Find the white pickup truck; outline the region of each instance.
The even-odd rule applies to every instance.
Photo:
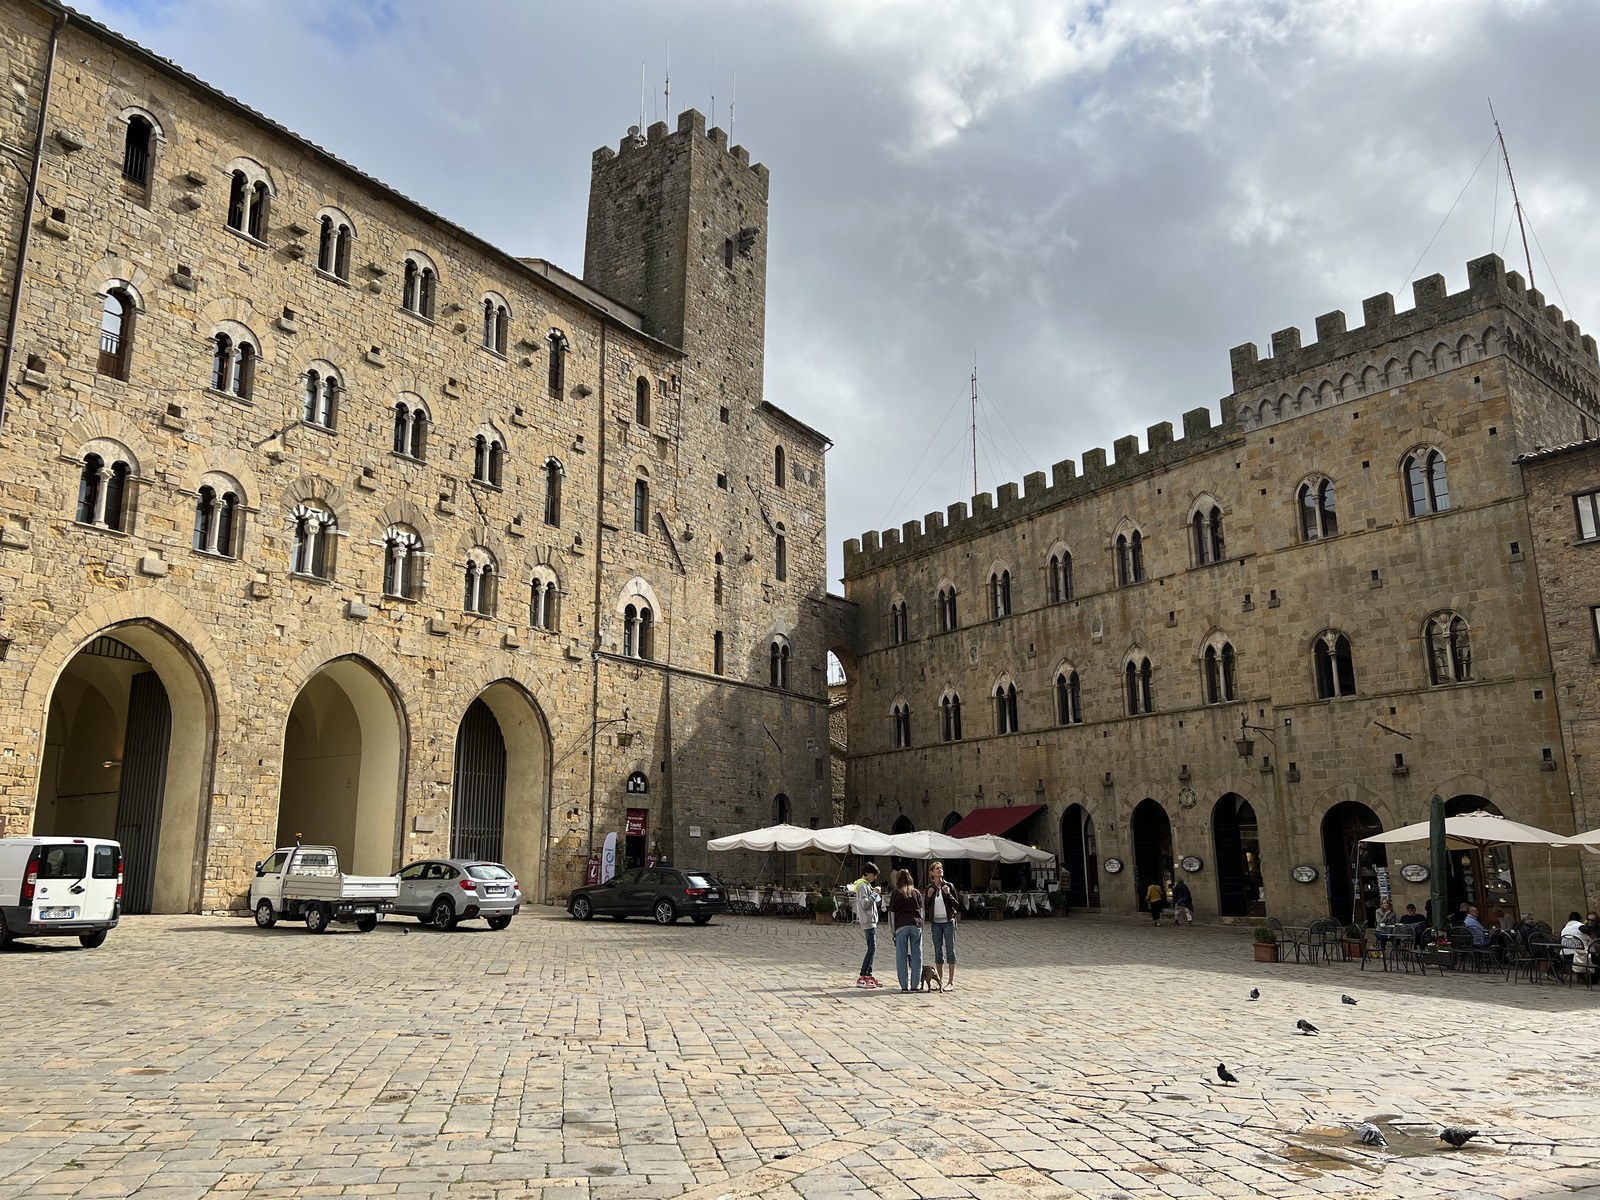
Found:
[[[374,928],[382,914],[391,910],[398,895],[398,880],[393,876],[364,876],[341,874],[337,849],[332,846],[297,846],[277,849],[268,859],[258,864],[249,897],[258,927],[271,928],[280,917],[290,919],[303,918],[308,932],[324,933],[332,922],[354,923],[362,933]]]

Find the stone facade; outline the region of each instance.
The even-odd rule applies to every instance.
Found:
[[[694,112],[594,155],[585,279],[498,250],[101,26],[48,5],[9,4],[0,27],[11,87],[0,109],[6,143],[29,148],[44,130],[0,446],[4,507],[1,540],[0,827],[126,835],[155,910],[221,910],[241,904],[255,861],[289,836],[337,841],[360,870],[389,872],[408,859],[462,848],[465,808],[518,874],[528,898],[563,899],[607,834],[643,823],[621,852],[705,865],[704,840],[786,808],[792,820],[828,819],[824,436],[762,400],[767,172]],[[26,188],[0,192],[0,230],[13,268],[21,251]],[[133,309],[108,362],[102,331],[108,295]],[[128,157],[130,121],[150,126],[145,169]],[[326,558],[312,568],[306,523],[325,526]],[[734,875],[767,869],[761,860],[709,865]],[[216,510],[226,497],[232,522],[218,538]],[[156,701],[130,681],[156,674]]]
[[[888,829],[898,818],[931,829],[977,807],[1046,805],[1022,830],[1065,859],[1081,902],[1132,910],[1153,878],[1189,880],[1201,917],[1361,915],[1387,870],[1396,900],[1424,902],[1428,884],[1402,882],[1398,867],[1427,860],[1424,846],[1354,852],[1362,831],[1422,820],[1435,792],[1462,811],[1483,805],[1565,834],[1575,823],[1518,454],[1585,436],[1595,420],[1596,344],[1493,256],[1468,264],[1468,287],[1450,295],[1439,275],[1415,283],[1415,308],[1398,314],[1388,294],[1367,300],[1357,330],[1338,312],[1317,319],[1318,341],[1302,346],[1298,329],[1275,333],[1269,359],[1248,344],[1232,351],[1234,387],[1215,426],[1205,408],[1185,414],[1181,439],[1165,423],[1117,442],[1112,460],[1100,449],[1014,485],[845,544],[846,595],[860,606],[848,734],[850,818]],[[1578,887],[1573,854],[1516,851],[1510,880],[1497,856],[1452,864],[1452,890],[1501,907],[1566,908]],[[963,737],[946,742],[944,699],[962,700]],[[956,593],[957,627],[942,632],[939,595]],[[909,708],[910,746],[896,748],[895,708]],[[1139,542],[1143,578],[1118,562]],[[1070,554],[1069,588],[1050,568]],[[1009,599],[997,603],[992,582],[1009,577]],[[1413,514],[1411,463],[1422,478]]]

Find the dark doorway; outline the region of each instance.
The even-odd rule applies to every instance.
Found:
[[[1377,871],[1385,865],[1384,846],[1364,844],[1362,839],[1382,832],[1382,824],[1370,808],[1358,802],[1346,801],[1336,805],[1325,815],[1322,826],[1325,867],[1325,881],[1330,915],[1341,922],[1362,924],[1379,907],[1380,899]]]
[[[1136,807],[1132,820],[1132,835],[1134,854],[1134,884],[1139,911],[1149,911],[1145,896],[1152,882],[1169,889],[1173,876],[1172,839],[1170,821],[1163,807],[1155,799],[1147,798]]]
[[[1219,913],[1226,917],[1265,917],[1266,911],[1257,820],[1251,805],[1233,792],[1219,799],[1213,811],[1212,822],[1219,897]]]
[[[1492,928],[1506,914],[1515,922],[1520,914],[1513,870],[1511,846],[1485,848],[1450,848],[1449,855],[1448,903],[1452,917],[1464,902],[1479,906],[1481,922]],[[1446,801],[1445,812],[1447,818],[1480,811],[1503,817],[1498,807],[1480,795],[1462,795]]]
[[[891,858],[891,866],[893,870],[905,869],[911,871],[914,879],[918,877],[917,864],[915,860],[901,858],[897,856]],[[894,823],[891,830],[892,834],[910,833],[914,831],[913,824],[909,817],[902,815]]]
[[[787,824],[791,822],[791,813],[789,799],[786,794],[780,793],[775,796],[773,804],[773,816],[775,824]]]
[[[961,891],[971,891],[971,859],[958,859],[944,862],[946,879],[956,886]],[[951,811],[941,823],[941,832],[947,832],[962,820],[962,813]]]
[[[1069,907],[1100,907],[1098,868],[1093,819],[1081,804],[1073,804],[1066,809],[1061,818],[1062,863],[1069,874],[1066,888]]]
[[[118,793],[115,836],[122,848],[125,881],[122,910],[133,915],[152,912],[158,847],[171,731],[171,712],[167,691],[155,671],[145,671],[131,677],[123,762]]]
[[[500,862],[503,853],[506,777],[506,747],[499,721],[481,698],[473,700],[459,726],[455,750],[451,827],[451,857]]]

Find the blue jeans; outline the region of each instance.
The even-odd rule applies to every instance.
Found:
[[[930,926],[932,933],[935,961],[937,965],[956,964],[955,936],[956,930],[955,922],[931,922]]]
[[[866,950],[860,973],[862,977],[870,976],[872,972],[876,948],[876,939],[877,927],[873,926],[862,926],[866,941]]]
[[[922,965],[922,930],[920,926],[907,926],[895,930],[896,963],[898,980],[902,991],[911,990],[920,984]]]

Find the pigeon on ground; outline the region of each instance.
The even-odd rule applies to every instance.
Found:
[[[1220,1062],[1216,1069],[1217,1076],[1222,1083],[1226,1084],[1230,1084],[1238,1082],[1237,1077]]]
[[[1341,994],[1341,1000],[1342,1004],[1355,1006],[1357,1002],[1355,999],[1346,994]]]
[[[1360,1124],[1358,1131],[1362,1142],[1367,1145],[1379,1147],[1387,1147],[1388,1143],[1386,1137],[1378,1126],[1370,1122]]]
[[[1303,1035],[1313,1035],[1318,1033],[1318,1029],[1312,1024],[1304,1019],[1298,1019],[1296,1028],[1300,1030]]]
[[[1450,1126],[1440,1129],[1439,1139],[1457,1149],[1461,1148],[1470,1140],[1477,1135],[1478,1131],[1459,1126]]]
[[[1248,996],[1249,1000],[1254,1001],[1259,999],[1260,995],[1259,989],[1252,988]]]

